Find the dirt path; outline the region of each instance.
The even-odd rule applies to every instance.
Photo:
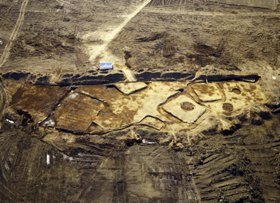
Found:
[[[104,32],[104,31],[92,33],[94,35],[98,35],[95,37],[97,37],[101,38],[100,36],[102,35],[102,43],[97,45],[91,45],[88,47],[90,56],[90,62],[94,62],[96,59],[96,58],[101,56],[102,60],[103,59],[109,58],[107,49],[108,45],[110,44],[112,40],[114,40],[117,36],[128,23],[145,7],[149,4],[151,0],[145,0],[142,4],[137,7],[132,13],[126,16],[125,17],[123,22],[116,27],[112,29],[107,32]]]
[[[125,66],[121,66],[123,67],[118,69],[121,70],[124,74],[127,80],[127,81],[131,82],[136,81],[136,78],[133,72],[134,71],[132,71],[127,67]]]
[[[214,17],[216,16],[235,17],[280,17],[280,14],[276,12],[267,13],[259,12],[255,12],[237,13],[221,12],[217,12],[199,11],[189,11],[175,10],[164,8],[166,9],[154,9],[150,8],[145,11],[145,12],[149,13],[168,14],[184,15],[199,16],[210,16]]]
[[[55,0],[60,4],[64,4],[73,5],[73,4],[67,1],[61,0]]]
[[[115,27],[111,27],[111,29],[109,24],[108,26],[104,26],[104,30],[102,30],[95,32],[89,33],[83,36],[82,38],[86,39],[87,38],[94,38],[101,41],[101,43],[97,44],[86,44],[87,49],[89,57],[89,61],[93,64],[96,63],[96,60],[101,61],[110,61],[114,63],[115,64],[121,64],[123,65],[115,66],[116,69],[123,71],[128,81],[134,81],[136,80],[131,70],[125,66],[121,59],[116,58],[113,54],[112,55],[108,49],[107,49],[109,44],[113,41],[127,24],[140,12],[149,4],[151,0],[145,0],[143,3],[136,7],[136,9],[131,13],[125,16],[124,20],[118,25]]]
[[[9,57],[11,48],[12,48],[13,42],[14,42],[21,27],[23,23],[25,15],[25,11],[28,4],[29,0],[23,0],[21,6],[19,13],[19,15],[17,21],[13,30],[11,34],[8,42],[6,46],[0,59],[0,67],[2,67],[6,62]]]

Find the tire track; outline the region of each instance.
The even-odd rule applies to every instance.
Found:
[[[270,0],[270,3],[266,4],[261,2],[255,1],[256,2],[252,1],[242,2],[243,1],[238,2],[234,1],[230,1],[212,0],[208,0],[208,2],[215,5],[216,4],[226,5],[233,6],[243,6],[257,8],[263,8],[267,9],[276,10],[279,4],[277,1],[274,1]],[[151,5],[152,6],[177,6],[186,5],[190,2],[187,0],[152,0]]]
[[[262,191],[258,181],[254,173],[254,167],[245,155],[240,155],[240,154],[230,150],[226,150],[222,152],[219,150],[225,150],[221,148],[213,151],[212,147],[205,150],[203,154],[199,154],[198,157],[193,160],[190,160],[189,165],[194,167],[190,170],[192,173],[192,186],[196,193],[197,201],[204,202],[238,202],[242,201],[249,202],[254,202],[258,200],[262,200]]]
[[[197,11],[193,11],[171,10],[173,9],[168,10],[167,8],[153,8],[149,7],[151,8],[145,10],[144,12],[147,13],[151,13],[163,15],[171,15],[169,14],[176,15],[181,15],[198,16],[217,17],[241,17],[280,17],[280,14],[275,12],[273,13],[254,12],[238,13],[238,14],[223,12]]]
[[[0,59],[0,68],[4,65],[9,57],[11,48],[12,48],[13,42],[14,42],[21,27],[23,23],[25,15],[25,11],[27,6],[29,2],[29,0],[23,0],[21,6],[19,13],[19,15],[17,21],[13,30],[8,41],[7,45],[5,46],[4,50]]]

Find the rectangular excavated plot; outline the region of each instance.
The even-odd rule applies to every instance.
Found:
[[[132,117],[135,113],[132,109],[132,112],[127,106],[128,101],[126,96],[114,87],[108,87],[104,85],[99,85],[95,86],[83,86],[78,88],[77,91],[87,95],[90,95],[90,97],[95,98],[101,101],[105,104],[104,108],[99,112],[98,116],[95,117],[92,121],[103,128],[108,130],[117,128],[128,125],[132,122]],[[119,105],[116,109],[113,105],[113,104],[118,101],[122,101]]]
[[[30,86],[25,86],[24,88],[20,87],[13,96],[12,99],[11,106],[14,110],[18,111],[22,111],[26,112],[31,115],[35,122],[39,123],[46,119],[63,96],[67,93],[67,88],[55,87]]]
[[[198,83],[200,84],[196,84],[192,85],[192,88],[198,97],[202,102],[211,102],[220,100],[223,98],[223,94],[219,87],[218,88],[218,84],[214,83],[207,83],[209,84],[202,83]]]
[[[197,103],[187,96],[183,95],[180,95],[180,96],[166,103],[163,107],[163,109],[177,118],[184,122],[190,123],[194,123],[206,110],[203,106],[198,105]]]
[[[87,130],[95,119],[100,110],[104,107],[103,103],[99,101],[88,96],[83,95],[78,93],[72,93],[67,97],[65,99],[55,113],[56,128],[77,132],[86,132]]]
[[[216,114],[224,115],[229,116],[234,116],[239,114],[246,109],[249,109],[253,107],[253,106],[265,104],[267,101],[267,99],[262,90],[259,84],[255,83],[237,82],[222,82],[224,83],[219,83],[219,85],[223,91],[225,96],[225,97],[224,101],[223,101],[208,103],[208,105],[212,111]]]

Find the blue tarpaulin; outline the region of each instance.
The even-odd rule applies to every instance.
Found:
[[[113,68],[113,63],[109,62],[100,62],[99,65],[100,70],[112,70]]]

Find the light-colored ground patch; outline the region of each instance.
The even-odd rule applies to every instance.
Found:
[[[120,90],[123,93],[127,95],[134,93],[147,87],[147,86],[148,85],[143,82],[136,82],[134,83],[118,83],[114,85],[118,88],[116,89]]]
[[[187,96],[183,95],[180,95],[180,96],[171,101],[167,103],[163,106],[164,110],[181,120],[181,121],[189,123],[193,123],[205,112],[205,108],[196,103],[196,102]]]
[[[143,119],[140,123],[140,124],[149,126],[149,127],[159,130],[161,130],[165,125],[162,121],[156,118],[149,116],[147,116],[147,117]]]

